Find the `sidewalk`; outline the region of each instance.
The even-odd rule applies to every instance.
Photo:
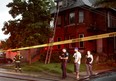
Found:
[[[67,75],[68,77],[67,78],[63,80],[61,79],[61,75],[59,75],[51,73],[44,72],[36,73],[29,73],[25,72],[19,73],[21,72],[16,72],[13,70],[9,70],[0,68],[0,73],[9,74],[23,76],[27,76],[31,77],[40,78],[52,80],[57,81],[77,81],[75,77],[75,74],[71,73],[68,73]],[[86,76],[86,72],[80,72],[80,78],[82,78]],[[94,74],[96,74],[100,72],[103,72],[103,70],[98,70],[100,71],[94,71]],[[106,71],[105,69],[104,71]]]
[[[9,70],[0,68],[0,73],[7,74],[11,75],[9,74],[14,75],[22,76],[31,77],[37,78],[40,79],[38,78],[43,79],[41,78],[45,79],[57,81],[62,81],[60,80],[65,81],[76,81],[76,79],[72,76],[74,75],[70,76],[70,74],[68,74],[68,78],[64,80],[61,79],[61,75],[59,75],[51,73],[44,72],[36,73],[29,73],[25,72],[19,73],[21,72],[16,72],[13,70]]]

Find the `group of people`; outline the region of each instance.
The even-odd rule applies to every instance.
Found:
[[[80,53],[78,48],[77,47],[74,49],[75,53],[73,54],[74,60],[74,71],[76,74],[76,79],[79,79],[79,72],[81,61],[82,56],[81,53]],[[62,50],[63,53],[58,57],[61,59],[61,63],[62,75],[62,79],[65,79],[67,76],[66,68],[68,59],[69,58],[69,54],[65,48],[63,49]],[[92,69],[93,57],[93,56],[90,51],[87,51],[86,59],[86,63],[85,61],[87,70],[87,75],[89,76],[93,75]],[[16,73],[18,71],[22,72],[21,67],[21,60],[23,57],[20,53],[20,51],[17,51],[17,55],[14,57],[15,69]]]
[[[62,75],[62,79],[65,79],[67,76],[66,68],[68,59],[69,58],[69,54],[66,49],[62,49],[63,53],[58,57],[61,59],[61,63]],[[73,54],[74,60],[74,70],[76,73],[76,79],[79,79],[79,72],[81,61],[82,56],[81,53],[80,53],[78,48],[77,47],[74,49],[75,53]],[[93,56],[90,51],[87,51],[86,59],[86,63],[85,61],[87,70],[87,75],[89,76],[93,75],[92,70]]]

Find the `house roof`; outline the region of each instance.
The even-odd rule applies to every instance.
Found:
[[[61,6],[64,6],[59,8],[59,12],[64,11],[68,9],[71,9],[72,8],[85,6],[96,9],[97,8],[101,8],[102,6],[95,7],[94,4],[95,4],[97,0],[55,0],[55,2],[59,1],[57,2],[63,1],[67,3],[68,4],[65,4],[65,6],[64,5],[64,4]],[[53,9],[51,9],[51,14],[52,14],[57,12],[57,9],[55,8]],[[116,11],[116,8],[109,8],[112,10]]]
[[[66,0],[68,1],[64,0],[55,0],[58,1],[64,1],[65,2],[65,6],[64,4],[61,5],[63,6],[58,9],[61,11],[62,11],[73,8],[82,6],[87,5],[85,6],[93,7],[93,3],[94,4],[96,0]],[[51,13],[52,13],[56,12],[56,8],[54,9],[52,9]]]

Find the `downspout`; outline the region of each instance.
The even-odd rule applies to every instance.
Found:
[[[110,26],[110,12],[108,10],[107,14],[106,18],[107,16],[107,32],[109,32],[109,29],[108,29]],[[107,38],[107,57],[109,57],[109,38]]]
[[[108,10],[107,15],[107,19],[108,23],[107,21],[108,25],[107,23],[109,29],[110,25],[110,12]]]

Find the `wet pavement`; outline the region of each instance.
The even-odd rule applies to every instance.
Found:
[[[49,73],[36,73],[38,74],[31,73],[27,73],[23,72],[23,73],[16,72],[12,70],[11,71],[9,70],[4,69],[0,68],[0,81],[77,81],[75,77],[75,74],[68,74],[68,77],[65,79],[61,79],[61,75],[57,75]],[[85,76],[85,75],[86,74],[81,72],[80,76],[81,78]]]
[[[67,78],[63,80],[61,79],[61,75],[57,75],[49,73],[39,73],[35,74],[33,73],[29,73],[21,72],[23,73],[16,72],[12,70],[8,70],[0,68],[0,81],[77,81],[75,78],[75,74],[71,75],[69,73]]]
[[[28,80],[23,80],[11,78],[4,77],[0,77],[0,81],[26,81]]]
[[[103,72],[97,73],[99,74],[94,75],[84,78],[83,78],[78,81],[116,81],[116,69],[111,69],[113,70],[108,70]]]
[[[31,73],[21,72],[23,73],[12,71],[14,70],[8,70],[0,68],[0,81],[77,81],[76,77],[75,79],[75,74],[68,74],[68,77],[67,78],[62,80],[61,77],[61,75],[57,75],[49,73],[44,72],[46,73]],[[92,77],[88,77],[86,76],[86,72],[80,72],[80,80],[78,81],[92,81],[94,80],[93,79],[97,77],[97,78],[101,77],[97,75],[102,72],[102,76],[104,74],[103,71],[104,73],[103,69],[102,71],[94,71],[94,76]],[[97,79],[95,80],[94,81],[104,81],[103,79],[100,79],[98,80]],[[115,80],[111,80],[114,81],[116,81],[116,77]],[[106,73],[110,74],[108,72],[108,71]],[[112,76],[110,79],[113,78]],[[115,78],[116,76],[116,75],[114,76]],[[105,80],[105,81],[106,81],[106,78]]]
[[[48,81],[50,80],[45,80],[41,79],[43,80],[36,78],[34,78],[29,76],[25,76],[21,75],[23,76],[19,75],[9,74],[4,73],[0,73],[0,81]]]
[[[39,77],[36,75],[24,73],[16,73],[15,71],[11,71],[4,69],[0,68],[0,81],[59,81],[57,80],[53,80],[49,78],[45,78]]]

